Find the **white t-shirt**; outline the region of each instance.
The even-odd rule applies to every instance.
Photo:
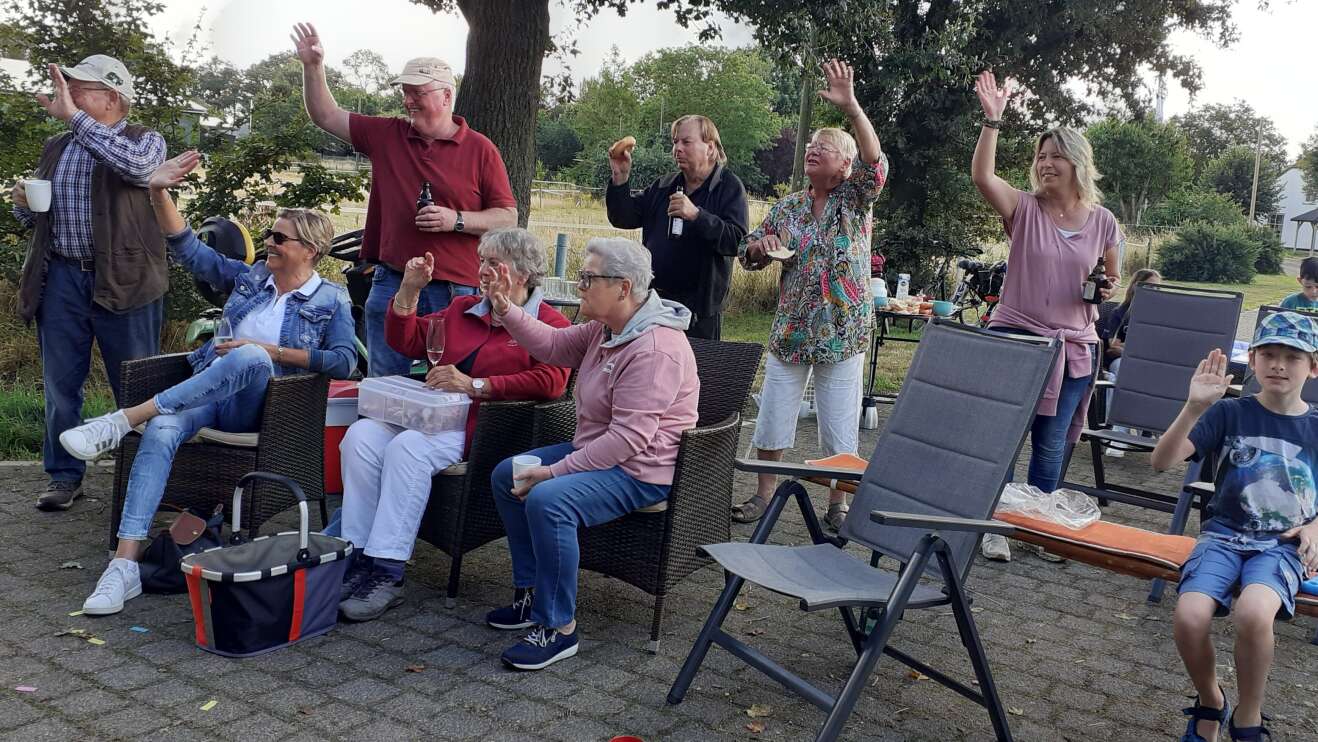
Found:
[[[314,270],[311,277],[299,287],[291,292],[276,295],[274,300],[252,310],[246,315],[235,329],[235,337],[239,339],[247,339],[266,344],[277,345],[281,342],[281,332],[287,300],[290,294],[295,292],[305,297],[310,297],[323,280]],[[274,286],[274,279],[271,275],[263,286],[267,288]]]

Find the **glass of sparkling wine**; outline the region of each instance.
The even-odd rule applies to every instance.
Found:
[[[427,334],[427,356],[432,367],[438,365],[443,353],[445,342],[445,328],[442,318],[434,318],[428,321]]]

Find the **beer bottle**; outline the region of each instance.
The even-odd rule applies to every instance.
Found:
[[[1093,304],[1101,304],[1103,300],[1100,290],[1110,286],[1110,282],[1107,277],[1104,257],[1100,255],[1094,268],[1084,282],[1082,289],[1082,301]]]
[[[432,196],[431,183],[428,181],[424,181],[416,203],[418,213],[423,207],[434,205],[434,201]]]
[[[680,216],[673,216],[670,221],[669,238],[679,238],[683,235],[684,221]],[[684,193],[684,189],[682,185],[678,184],[675,189],[675,193]]]

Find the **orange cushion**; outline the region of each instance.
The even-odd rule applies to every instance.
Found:
[[[994,518],[1012,524],[1025,531],[1035,533],[1065,542],[1123,556],[1138,557],[1171,569],[1179,569],[1188,558],[1197,540],[1191,537],[1157,533],[1138,528],[1099,520],[1082,529],[1073,529],[1054,522],[1015,513],[995,513]]]

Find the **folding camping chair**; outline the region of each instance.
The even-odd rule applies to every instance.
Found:
[[[1012,738],[974,622],[964,584],[982,533],[1009,533],[1011,528],[989,520],[1031,421],[1058,349],[1051,339],[1006,337],[940,320],[926,330],[867,471],[750,460],[737,461],[738,470],[790,475],[778,488],[750,543],[727,543],[702,547],[728,572],[726,584],[667,696],[669,704],[682,702],[711,644],[716,644],[829,713],[816,740],[836,740],[881,654],[887,654],[987,708],[998,740]],[[831,696],[720,628],[746,580],[799,600],[802,610],[838,609],[858,659],[839,695]],[[887,644],[905,610],[950,606],[979,683],[976,690]],[[799,478],[821,477],[860,482],[851,517],[844,522],[838,540],[825,536]],[[765,543],[788,500],[796,499],[814,544],[795,548]],[[851,540],[872,551],[869,565],[848,555],[842,547]],[[903,564],[899,574],[877,568],[879,557],[887,554]],[[877,622],[866,631],[867,619]]]
[[[1105,422],[1092,415],[1080,439],[1090,445],[1094,477],[1093,486],[1064,479],[1071,459],[1069,451],[1061,487],[1082,491],[1104,502],[1111,500],[1173,514],[1168,533],[1183,534],[1191,507],[1206,505],[1203,489],[1190,486],[1201,478],[1201,471],[1213,471],[1194,461],[1188,466],[1181,489],[1175,496],[1107,481],[1102,451],[1105,445],[1117,444],[1126,450],[1152,451],[1156,440],[1115,430],[1115,425],[1160,434],[1169,427],[1183,405],[1189,381],[1199,363],[1213,348],[1231,352],[1243,300],[1241,293],[1158,284],[1139,283],[1131,306],[1121,369],[1116,382],[1096,382],[1096,394],[1111,393],[1106,404],[1093,405],[1094,410],[1106,408]],[[1149,599],[1155,603],[1162,598],[1163,582],[1155,579]]]

